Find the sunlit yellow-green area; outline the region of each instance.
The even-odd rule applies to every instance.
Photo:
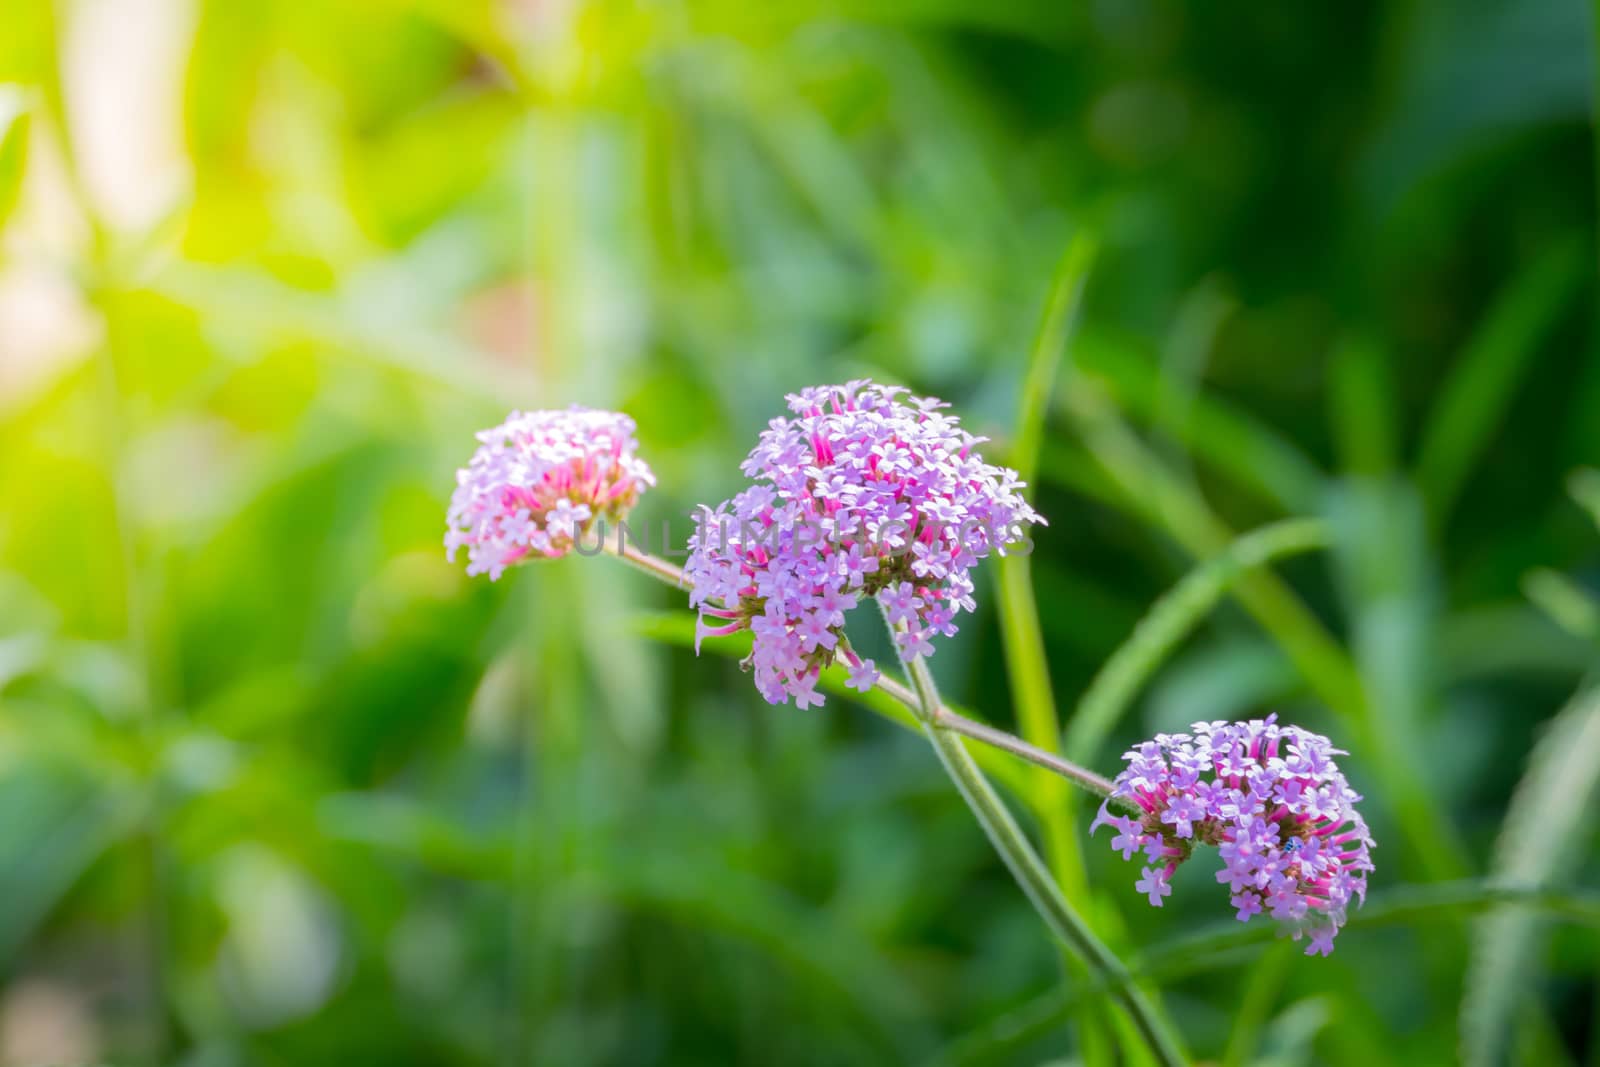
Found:
[[[1113,775],[1128,744],[1195,721],[1277,714],[1334,738],[1378,842],[1371,894],[1325,961],[1232,916],[1213,854],[1196,853],[1160,911],[1149,907],[1080,792],[998,753],[982,761],[1063,889],[1199,1062],[1233,1065],[1594,1065],[1600,1055],[1600,353],[1595,332],[1595,14],[1583,0],[1411,0],[1369,5],[1158,0],[0,0],[0,1065],[1140,1065],[1147,1055],[1100,982],[1053,942],[900,708],[835,692],[820,710],[767,706],[739,668],[737,640],[694,651],[686,596],[604,558],[566,558],[471,580],[443,554],[444,508],[478,430],[521,410],[581,404],[629,412],[659,481],[632,516],[651,550],[681,549],[692,509],[742,488],[738,464],[792,388],[868,376],[948,399],[992,459],[1019,467],[1048,522],[1031,553],[981,567],[978,611],[930,662],[947,699],[974,716]],[[892,660],[868,610],[851,640]]]

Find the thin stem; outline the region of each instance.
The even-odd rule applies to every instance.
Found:
[[[947,771],[1014,878],[1055,936],[1083,960],[1088,969],[1124,1008],[1157,1061],[1167,1066],[1187,1063],[1178,1040],[1139,989],[1133,986],[1124,965],[1092,932],[1062,895],[1059,887],[960,739],[963,735],[1051,771],[1098,796],[1109,797],[1113,784],[1104,777],[1002,731],[962,716],[943,705],[929,670],[919,657],[909,664],[915,691],[890,678],[881,676],[875,686],[915,712]],[[619,540],[604,551],[679,589],[687,587],[681,568]]]
[[[955,731],[939,721],[942,706],[932,674],[919,656],[908,663],[916,693],[916,709],[942,764],[1017,883],[1055,936],[1077,954],[1100,983],[1110,988],[1159,1063],[1178,1066],[1187,1062],[1178,1040],[1139,989],[1132,984],[1125,966],[1096,936],[1071,907],[1025,835],[971,757]]]
[[[940,703],[933,712],[935,725],[1003,751],[1054,773],[1088,791],[1102,797],[1110,797],[1113,783],[1101,775],[1001,730],[963,716]],[[630,564],[655,578],[680,589],[688,587],[680,567],[637,548],[619,538],[615,541],[605,540],[603,544],[605,553]],[[888,676],[880,676],[875,686],[914,711],[920,712],[919,699],[910,687]]]
[[[682,569],[669,562],[627,543],[620,530],[614,542],[602,536],[602,549],[605,553],[621,560],[678,589],[686,589],[687,585]]]
[[[1003,731],[960,715],[940,703],[932,712],[932,724],[1006,752],[1023,760],[1050,771],[1101,797],[1110,797],[1113,785],[1109,779]],[[881,676],[875,686],[921,714],[919,698],[911,688],[888,676]]]

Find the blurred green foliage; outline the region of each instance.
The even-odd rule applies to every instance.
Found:
[[[738,485],[737,463],[790,387],[871,374],[945,397],[1032,479],[1049,527],[1031,558],[991,577],[980,617],[933,661],[949,699],[1112,772],[1122,743],[1191,721],[1276,710],[1341,742],[1380,842],[1373,899],[1323,962],[1232,922],[1203,862],[1187,865],[1165,909],[1146,908],[1071,796],[1013,767],[998,773],[1073,895],[1204,1059],[1235,1064],[1600,1063],[1600,862],[1597,858],[1600,378],[1595,316],[1594,13],[1578,0],[1422,0],[1350,5],[1014,0],[705,0],[0,0],[0,811],[0,1062],[232,1064],[1118,1063],[1101,991],[1063,963],[920,742],[836,695],[820,713],[767,708],[728,656],[690,656],[672,594],[596,559],[525,568],[492,587],[443,560],[443,508],[474,431],[520,408],[585,403],[630,411],[662,483],[635,516],[654,532]]]

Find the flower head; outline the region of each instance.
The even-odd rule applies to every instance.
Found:
[[[561,558],[598,520],[618,521],[655,481],[650,468],[635,455],[634,421],[626,415],[574,406],[568,410],[513,413],[501,425],[476,434],[481,443],[467,467],[458,471],[444,542],[452,562],[458,549],[465,546],[469,556],[468,574],[487,573],[494,581],[511,565],[529,558]]]
[[[768,701],[820,701],[813,689],[819,670],[843,655],[857,679],[871,676],[844,638],[844,615],[864,598],[879,598],[897,632],[895,642],[902,659],[932,654],[934,637],[954,635],[958,613],[973,610],[971,568],[979,560],[1024,540],[1026,526],[1044,521],[1022,498],[1016,472],[985,463],[974,449],[983,440],[963,430],[941,401],[911,396],[904,389],[861,381],[804,390],[787,398],[794,417],[774,419],[741,468],[756,483],[718,507],[699,514],[685,571],[704,636],[750,629],[756,638],[747,666]]]
[[[1136,888],[1158,906],[1170,888],[1166,883],[1197,844],[1215,845],[1224,863],[1216,880],[1226,886],[1240,922],[1263,912],[1291,926],[1296,939],[1310,932],[1309,954],[1329,954],[1351,899],[1364,900],[1373,842],[1355,805],[1359,800],[1332,758],[1340,753],[1327,738],[1293,726],[1281,726],[1271,717],[1239,723],[1195,723],[1191,732],[1160,736],[1125,753],[1128,765],[1115,781],[1112,797],[1136,805],[1139,815],[1125,818],[1111,812],[1107,801],[1090,831],[1107,824],[1120,831],[1111,844],[1127,859],[1140,850],[1155,867],[1143,867]]]

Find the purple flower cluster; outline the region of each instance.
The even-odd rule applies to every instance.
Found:
[[[1292,926],[1296,940],[1309,931],[1307,954],[1329,954],[1352,897],[1364,900],[1373,842],[1355,804],[1360,800],[1334,762],[1337,751],[1327,738],[1293,726],[1281,726],[1271,717],[1239,723],[1195,723],[1191,733],[1163,734],[1125,753],[1128,767],[1117,777],[1112,797],[1133,803],[1141,815],[1117,816],[1104,803],[1090,833],[1107,824],[1118,832],[1110,844],[1127,859],[1140,851],[1148,861],[1135,887],[1157,907],[1171,891],[1169,879],[1197,842],[1216,846],[1225,864],[1216,879],[1227,886],[1240,922],[1263,912]]]
[[[698,516],[685,571],[699,615],[699,637],[751,629],[755,646],[745,665],[769,703],[792,698],[801,707],[823,703],[815,687],[820,670],[841,655],[851,669],[850,684],[865,691],[877,678],[876,666],[850,649],[844,633],[845,615],[864,598],[878,597],[895,629],[898,654],[904,659],[932,654],[934,636],[955,634],[957,614],[974,609],[970,567],[990,553],[1024,541],[1026,525],[1044,521],[1022,498],[1016,472],[985,463],[973,450],[983,439],[965,432],[941,401],[910,396],[904,389],[860,381],[805,390],[786,398],[795,417],[773,419],[741,469],[757,483],[715,509],[705,508]]]
[[[599,520],[617,521],[655,481],[651,468],[636,456],[635,422],[626,415],[574,406],[565,411],[513,412],[503,424],[476,434],[481,443],[467,468],[460,470],[447,518],[446,548],[452,562],[459,547],[468,548],[468,574],[488,573],[494,581],[511,565],[528,558],[560,558]]]

